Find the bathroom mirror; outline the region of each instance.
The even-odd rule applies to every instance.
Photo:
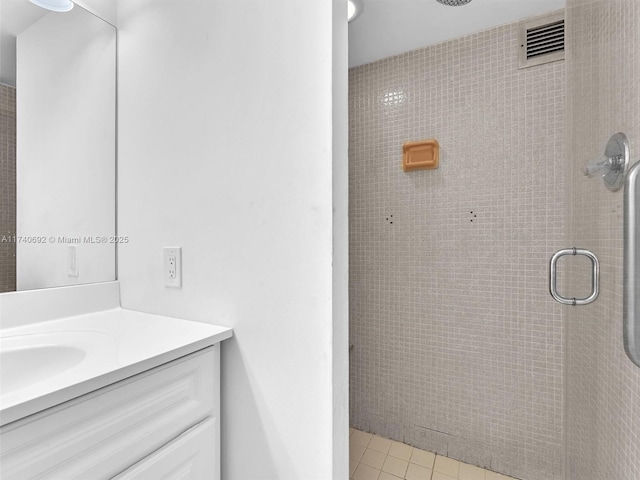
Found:
[[[2,145],[0,149],[0,292],[26,290],[115,280],[116,235],[116,31],[113,26],[78,5],[64,14],[45,10],[25,0],[0,0],[0,120]]]

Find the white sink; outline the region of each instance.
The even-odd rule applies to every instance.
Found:
[[[61,374],[80,363],[86,356],[86,352],[79,348],[70,346],[41,344],[26,347],[10,348],[0,348],[0,378],[2,378],[2,387],[3,393],[7,394],[49,379],[54,376]]]
[[[103,363],[105,348],[113,347],[113,341],[109,341],[109,337],[98,332],[90,332],[73,329],[57,331],[48,331],[44,328],[33,331],[20,331],[15,329],[11,332],[0,330],[0,406],[3,408],[24,396],[40,396],[39,392],[46,391],[56,385],[62,385],[87,369]]]
[[[1,426],[167,363],[231,337],[233,332],[229,328],[115,308],[98,312],[27,324],[10,328],[0,329],[0,424]]]

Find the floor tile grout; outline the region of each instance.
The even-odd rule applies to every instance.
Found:
[[[453,459],[375,435],[350,428],[349,438],[350,452],[349,479],[354,480],[517,480],[517,479]],[[375,438],[376,448],[368,448]],[[419,456],[422,462],[417,463]],[[367,451],[374,452],[367,455]],[[363,462],[366,454],[368,458]],[[381,462],[380,457],[384,456]],[[375,467],[380,464],[380,468]]]

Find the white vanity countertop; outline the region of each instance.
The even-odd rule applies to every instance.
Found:
[[[233,336],[230,328],[150,314],[118,308],[0,330],[1,353],[5,359],[0,366],[0,425],[6,424],[168,362],[215,344]]]

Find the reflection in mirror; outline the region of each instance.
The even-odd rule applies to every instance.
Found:
[[[77,5],[70,12],[58,13],[42,9],[25,0],[1,0],[0,117],[0,292],[115,280],[115,233],[116,39],[115,28]]]

